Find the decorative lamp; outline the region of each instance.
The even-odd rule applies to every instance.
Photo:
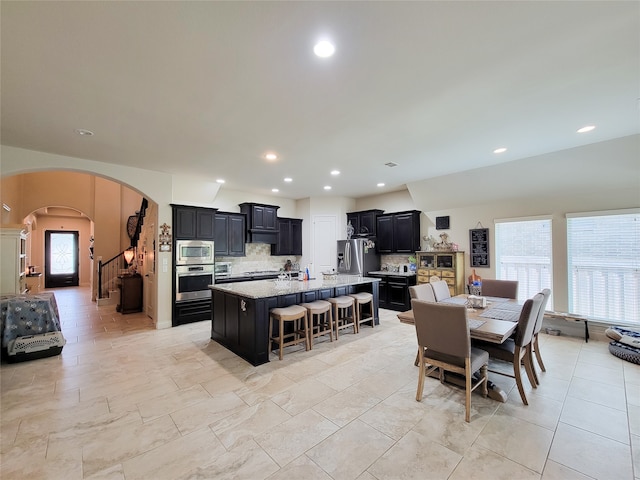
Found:
[[[123,252],[123,255],[128,267],[129,267],[130,271],[135,271],[135,268],[132,263],[135,257],[135,252],[133,248],[134,247],[131,247]]]

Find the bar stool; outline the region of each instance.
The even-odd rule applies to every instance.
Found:
[[[371,322],[372,327],[375,327],[374,313],[373,296],[371,293],[363,292],[350,294],[348,295],[354,299],[354,309],[355,313],[356,325],[357,333],[360,329],[360,324],[365,323]],[[364,308],[365,305],[369,305],[370,316],[363,318]]]
[[[331,343],[333,340],[333,328],[334,330],[332,311],[332,305],[330,302],[323,300],[317,300],[309,303],[302,303],[301,306],[307,309],[309,321],[309,337],[310,349],[313,349],[313,338],[323,335],[329,334]]]
[[[270,310],[269,333],[269,351],[272,351],[271,342],[277,342],[279,347],[279,359],[283,360],[283,347],[293,345],[303,342],[305,342],[306,351],[310,351],[309,331],[308,322],[307,309],[299,305],[289,305],[291,306],[280,308],[274,308]],[[284,332],[285,322],[293,322],[293,331],[289,333]],[[278,321],[279,328],[277,337],[273,337],[273,325],[274,321]],[[285,342],[284,338],[293,337],[292,340]],[[303,327],[299,326],[302,319]]]
[[[349,296],[340,296],[329,298],[326,300],[331,303],[333,307],[333,320],[335,328],[335,336],[337,341],[339,335],[339,330],[353,326],[353,334],[357,333],[357,326],[355,316],[354,299]],[[351,314],[349,317],[349,309],[351,309]]]

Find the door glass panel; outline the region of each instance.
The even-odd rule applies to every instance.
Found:
[[[75,260],[74,255],[74,233],[52,233],[50,236],[51,241],[50,258],[50,262],[51,274],[70,274],[74,273]]]

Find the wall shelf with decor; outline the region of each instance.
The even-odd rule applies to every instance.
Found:
[[[490,267],[489,233],[489,228],[478,228],[469,230],[470,238],[470,267],[483,267],[487,268]]]

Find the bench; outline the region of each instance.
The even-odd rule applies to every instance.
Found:
[[[579,315],[560,312],[550,312],[546,311],[544,315],[547,317],[555,319],[561,319],[567,321],[580,322],[580,321],[584,322],[584,331],[585,341],[587,344],[589,339],[588,318]]]

